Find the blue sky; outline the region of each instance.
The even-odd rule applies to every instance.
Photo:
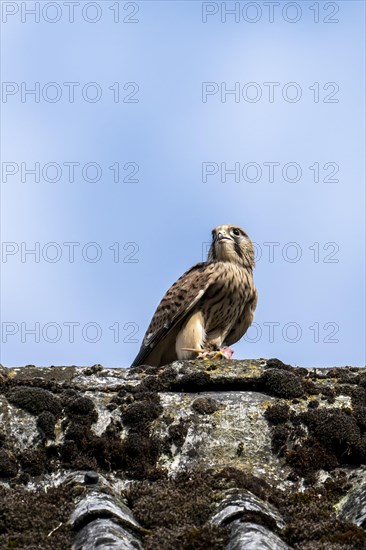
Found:
[[[278,3],[271,12],[264,2],[200,2],[196,1],[80,2],[71,6],[61,2],[2,2],[2,211],[1,302],[2,338],[1,362],[8,366],[31,364],[128,366],[135,356],[152,315],[164,292],[188,267],[203,259],[212,228],[225,222],[242,225],[256,244],[257,264],[254,274],[259,296],[254,325],[235,347],[235,358],[274,357],[302,366],[364,365],[365,302],[364,43],[364,1]]]

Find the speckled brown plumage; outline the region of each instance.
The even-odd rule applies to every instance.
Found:
[[[144,337],[140,351],[131,366],[145,364],[158,366],[166,364],[176,359],[190,359],[196,357],[198,350],[209,351],[235,343],[243,336],[252,322],[257,300],[257,292],[253,282],[252,271],[255,263],[253,245],[246,233],[240,227],[229,225],[222,225],[212,231],[212,242],[207,261],[196,264],[179,278],[168,290],[158,306]]]

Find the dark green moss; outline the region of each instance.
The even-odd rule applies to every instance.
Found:
[[[359,427],[364,431],[366,431],[366,405],[358,405],[358,404],[353,407],[353,413]]]
[[[61,414],[62,406],[60,399],[47,390],[40,388],[25,387],[19,386],[9,391],[7,397],[10,402],[18,407],[31,413],[37,415],[45,411],[49,411],[57,417]]]
[[[287,543],[297,550],[303,549],[312,550],[331,549],[335,548],[339,550],[360,550],[366,547],[366,533],[363,529],[336,517],[334,505],[349,487],[343,478],[337,477],[333,480],[328,480],[322,489],[315,489],[311,488],[303,492],[286,494],[279,503],[281,511],[287,524],[282,536]]]
[[[69,487],[48,488],[47,492],[43,491],[31,492],[19,486],[11,491],[0,486],[0,548],[4,549],[13,548],[21,550],[29,549],[56,550],[64,550],[72,547],[74,534],[68,524],[68,520],[74,507],[73,498],[73,489]],[[51,537],[47,535],[54,530]]]
[[[167,442],[169,445],[173,444],[180,450],[186,438],[188,430],[188,422],[180,418],[179,423],[170,425],[168,429],[168,437]]]
[[[270,369],[274,368],[277,369],[281,369],[290,372],[294,371],[294,367],[290,365],[284,363],[280,360],[276,358],[271,358],[266,361],[266,368]]]
[[[148,424],[160,416],[164,412],[157,394],[149,394],[149,398],[142,399],[126,407],[122,412],[121,416],[124,424],[130,427],[135,427],[144,424]]]
[[[339,382],[344,383],[352,384],[355,383],[357,384],[359,382],[359,378],[353,373],[352,373],[350,369],[346,367],[341,367],[343,368],[334,368],[329,370],[327,374],[327,378],[336,378]]]
[[[54,414],[48,411],[44,411],[37,417],[37,426],[39,430],[42,437],[47,438],[54,438],[54,432],[55,428],[56,418]]]
[[[281,424],[276,426],[272,429],[272,433],[271,446],[273,452],[280,455],[285,453],[286,445],[290,434],[290,427],[285,425]]]
[[[290,407],[286,404],[277,403],[268,407],[265,412],[264,415],[271,424],[277,424],[284,423],[288,420],[289,416]]]
[[[160,439],[151,435],[148,429],[146,431],[140,430],[130,430],[127,437],[122,441],[121,456],[122,466],[128,476],[134,479],[143,480],[141,479],[152,480],[157,479],[161,477],[162,471],[158,468],[156,464],[161,452],[162,444]]]
[[[304,388],[300,377],[291,372],[278,369],[271,369],[264,372],[261,380],[261,384],[265,392],[275,396],[286,398],[300,397],[304,395]]]
[[[208,397],[200,397],[196,399],[195,399],[192,404],[192,409],[199,414],[212,414],[220,408],[220,407],[219,403],[215,399]]]
[[[164,527],[158,527],[152,531],[149,537],[146,537],[145,546],[145,550],[170,550],[174,548],[181,550],[221,550],[225,547],[225,543],[228,537],[226,528],[218,527],[208,524],[203,525],[199,527],[191,526],[184,524],[175,528],[174,524],[170,528]]]
[[[47,471],[47,458],[46,451],[41,447],[33,449],[29,449],[21,454],[19,458],[22,468],[22,470],[31,476],[39,476]]]
[[[11,478],[16,476],[18,472],[18,463],[12,452],[7,450],[4,448],[0,448],[0,478]]]
[[[192,373],[184,374],[180,379],[170,384],[171,391],[176,391],[197,392],[212,388],[210,376],[206,372],[198,371]]]
[[[87,368],[83,370],[84,375],[89,376],[94,375],[92,374],[97,374],[103,371],[103,366],[99,364],[96,364],[91,367]]]
[[[328,471],[330,471],[337,467],[339,464],[336,454],[331,450],[327,449],[314,439],[312,438],[308,438],[300,445],[296,445],[292,448],[287,449],[286,454],[286,463],[291,466],[293,470],[299,477],[310,478],[313,473],[321,469]]]
[[[127,494],[128,502],[136,518],[145,528],[149,530],[145,537],[144,548],[150,550],[158,548],[162,550],[171,550],[171,548],[202,550],[210,549],[217,550],[224,548],[227,538],[227,532],[225,528],[219,528],[211,526],[207,523],[215,507],[215,492],[212,485],[213,481],[212,475],[206,472],[192,472],[181,474],[175,480],[161,479],[152,483],[136,483],[132,485]]]
[[[154,370],[154,374],[151,374],[145,377],[137,387],[135,387],[135,391],[152,391],[156,392],[161,391],[170,391],[171,388],[175,383],[177,381],[178,375],[175,369],[171,367],[163,367],[162,369]]]
[[[308,425],[309,431],[322,446],[330,453],[334,454],[340,464],[352,464],[356,461],[355,450],[361,438],[361,432],[355,417],[341,409],[317,409],[315,410],[310,410],[302,416],[304,422]]]
[[[166,384],[158,376],[154,375],[150,375],[145,377],[140,384],[136,386],[132,389],[132,393],[145,392],[155,392],[164,391],[166,388]]]
[[[267,481],[252,474],[233,467],[225,467],[219,470],[211,472],[212,478],[212,484],[215,490],[217,489],[224,490],[228,489],[229,487],[237,489],[245,489],[251,492],[259,498],[265,501],[269,501],[276,504],[278,496],[281,494],[280,491],[270,485]]]
[[[87,417],[93,422],[97,421],[98,415],[93,402],[90,398],[82,396],[78,396],[71,400],[66,408],[66,414],[70,417]]]

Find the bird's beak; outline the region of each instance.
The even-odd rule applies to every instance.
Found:
[[[226,240],[230,240],[230,239],[225,233],[221,232],[219,232],[217,236],[218,241]]]

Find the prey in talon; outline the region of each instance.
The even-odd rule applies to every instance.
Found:
[[[244,230],[236,225],[221,225],[212,230],[212,241],[208,254],[207,261],[196,264],[183,274],[168,290],[157,307],[143,340],[140,350],[131,366],[143,365],[162,366],[175,360],[208,359],[224,357],[230,359],[233,353],[229,346],[240,340],[252,323],[257,302],[257,293],[253,280],[253,269],[255,265],[253,244]]]
[[[211,351],[204,351],[199,349],[187,348],[182,348],[182,351],[189,351],[197,353],[196,359],[201,359],[205,360],[214,359],[220,359],[224,358],[227,359],[231,359],[234,352],[233,350],[226,346],[224,346],[219,349]]]

